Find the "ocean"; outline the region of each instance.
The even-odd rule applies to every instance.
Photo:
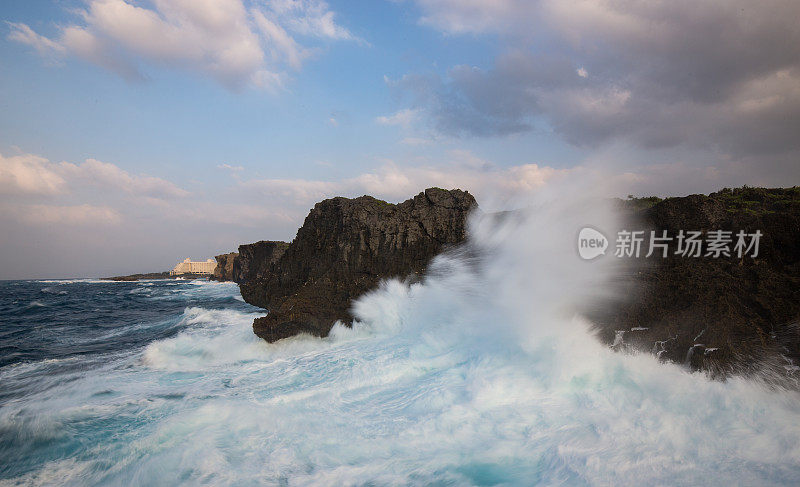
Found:
[[[545,238],[529,229],[556,228],[564,219],[552,218],[504,228],[475,225],[473,243],[485,251],[479,262],[456,251],[437,258],[424,284],[389,281],[356,303],[357,322],[352,328],[336,325],[328,338],[301,336],[269,344],[252,335],[252,320],[265,312],[243,302],[235,284],[198,280],[115,282],[92,280],[0,282],[0,486],[15,485],[750,485],[800,485],[800,394],[741,377],[718,382],[646,354],[614,352],[595,338],[590,324],[571,311],[570,304],[610,290],[605,284],[610,272],[562,250],[558,238]]]

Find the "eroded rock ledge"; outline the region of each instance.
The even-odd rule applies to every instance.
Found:
[[[218,261],[233,280],[239,283],[242,295],[246,302],[270,310],[268,315],[254,321],[254,333],[270,342],[302,333],[325,337],[338,319],[346,324],[352,321],[350,309],[353,300],[376,286],[382,278],[420,276],[431,259],[446,247],[462,243],[466,236],[467,214],[477,205],[474,197],[465,191],[431,188],[402,203],[391,204],[366,195],[352,199],[340,197],[325,200],[315,205],[292,242],[263,242],[240,246],[238,257],[219,256]]]

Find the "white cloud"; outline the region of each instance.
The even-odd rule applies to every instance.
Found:
[[[7,157],[0,154],[0,215],[19,222],[37,225],[60,223],[74,225],[88,225],[94,223],[105,225],[120,223],[127,208],[143,206],[169,206],[171,201],[189,196],[187,191],[164,179],[146,175],[133,175],[113,164],[90,159],[78,164],[66,162],[54,163],[42,157],[30,154]],[[93,200],[102,200],[102,204],[95,204]]]
[[[348,30],[335,22],[335,15],[324,1],[318,0],[273,0],[270,4],[270,9],[294,32],[304,35],[331,39],[363,41],[355,36]]]
[[[260,179],[241,182],[242,189],[254,191],[262,196],[288,202],[301,208],[308,208],[320,200],[336,196],[354,197],[366,194],[391,201],[402,201],[426,188],[434,186],[450,189],[457,188],[470,191],[477,196],[485,195],[494,199],[514,196],[542,186],[550,179],[566,172],[549,167],[543,167],[536,164],[526,164],[504,168],[498,168],[466,151],[451,151],[448,164],[440,166],[399,166],[390,160],[377,169],[353,177],[335,181],[328,181],[301,179]]]
[[[280,87],[286,77],[284,67],[298,70],[311,51],[301,46],[286,30],[321,39],[356,39],[348,30],[336,24],[334,14],[324,2],[312,0],[285,0],[269,3],[245,0],[153,0],[151,9],[140,6],[128,0],[87,0],[86,9],[80,12],[83,23],[62,27],[60,37],[51,39],[39,35],[24,24],[12,22],[9,39],[31,46],[41,54],[51,56],[72,54],[131,79],[144,78],[139,68],[142,63],[181,68],[208,75],[233,90],[249,87],[273,89]]]
[[[340,186],[336,183],[332,182],[298,179],[259,179],[242,182],[242,186],[247,189],[257,190],[258,192],[271,197],[277,197],[283,199],[290,199],[293,204],[301,205],[323,199],[331,195],[336,193]]]
[[[8,38],[11,40],[31,46],[42,56],[49,56],[55,53],[63,53],[65,49],[62,45],[36,33],[26,24],[20,23],[6,22],[11,29]]]
[[[418,137],[404,137],[400,142],[405,145],[414,146],[424,146],[432,144],[434,140],[430,138]]]
[[[0,195],[7,194],[15,194],[52,195],[64,192],[67,185],[66,180],[57,172],[57,167],[44,158],[29,154],[7,157],[0,154]]]
[[[218,169],[226,170],[232,172],[239,172],[244,170],[244,167],[240,165],[230,165],[226,163],[224,163],[217,166]]]
[[[424,12],[420,22],[454,34],[475,33],[481,33],[506,29],[509,24],[514,24],[535,14],[537,7],[536,2],[528,0],[416,0]]]
[[[91,185],[113,190],[119,190],[129,194],[163,199],[187,196],[187,191],[164,179],[145,175],[132,175],[115,165],[89,158],[84,163],[76,164],[67,162],[53,163],[42,157],[30,154],[7,157],[0,154],[0,195],[17,194],[52,195],[64,193],[81,185]]]
[[[268,49],[271,54],[274,61],[285,60],[289,66],[295,69],[300,69],[303,60],[310,55],[310,51],[301,47],[280,25],[266,17],[262,12],[256,10],[252,12],[255,22],[263,36],[268,40]]]
[[[162,199],[188,196],[187,191],[164,179],[145,175],[138,176],[132,175],[115,165],[92,159],[88,159],[79,165],[63,162],[58,165],[56,170],[65,176],[72,180],[104,187],[108,189],[117,189],[130,194]]]
[[[412,123],[417,119],[419,112],[417,109],[402,109],[390,115],[377,117],[376,122],[381,125],[393,125],[400,126],[404,128],[409,128]]]

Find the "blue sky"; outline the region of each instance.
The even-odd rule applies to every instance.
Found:
[[[370,194],[398,202],[431,185],[461,187],[475,193],[481,202],[539,187],[558,177],[578,177],[586,170],[603,172],[607,194],[685,194],[744,184],[785,186],[799,183],[800,36],[791,19],[799,14],[797,2],[776,0],[755,6],[743,1],[620,3],[600,0],[574,2],[503,0],[332,1],[310,0],[8,0],[0,9],[0,222],[8,231],[0,239],[0,278],[85,276],[166,269],[186,255],[202,259],[257,239],[291,239],[309,208],[322,197]]]

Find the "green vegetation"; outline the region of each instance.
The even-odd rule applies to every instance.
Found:
[[[739,188],[725,188],[717,192],[710,194],[706,197],[721,202],[729,213],[744,213],[754,215],[759,214],[783,212],[800,212],[800,187],[796,186],[788,188],[769,188],[753,187],[745,185]],[[626,200],[618,200],[623,207],[635,211],[646,210],[665,200],[657,196],[639,197],[628,195]]]
[[[655,205],[663,200],[662,198],[656,196],[642,197],[636,197],[632,195],[628,195],[625,202],[631,209],[638,210],[644,210],[649,208]]]
[[[800,210],[800,187],[782,188],[764,188],[744,186],[740,188],[725,188],[718,192],[710,194],[709,197],[721,202],[729,212],[762,213],[796,211]]]

